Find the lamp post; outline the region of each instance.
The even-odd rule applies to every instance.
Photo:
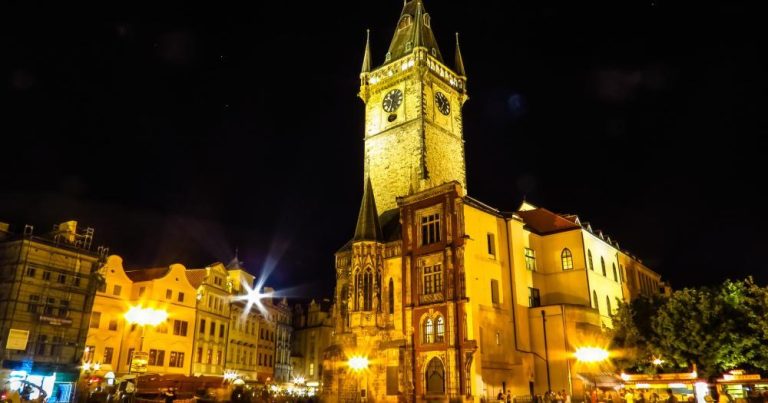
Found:
[[[543,336],[545,355],[545,360],[547,379],[547,388],[548,386],[547,393],[551,392],[551,388],[550,371],[548,355],[547,331],[546,324],[546,313],[544,309],[541,310],[543,332]]]
[[[360,373],[367,370],[369,366],[369,361],[367,357],[358,355],[356,356],[352,356],[348,361],[348,366],[355,372],[358,385],[359,390],[359,377]],[[364,401],[367,401],[367,396],[369,392],[367,382],[367,373],[366,375],[366,383],[365,394],[366,395],[362,396]]]
[[[138,351],[139,355],[143,357],[143,343],[145,335],[145,328],[147,325],[156,326],[166,321],[168,317],[168,313],[166,311],[152,308],[143,308],[140,306],[133,306],[124,315],[126,322],[133,325],[138,325],[141,327],[139,348]],[[137,373],[135,382],[136,392],[138,394],[138,386],[139,376]],[[134,357],[131,357],[131,362],[129,365],[129,372],[132,371]]]

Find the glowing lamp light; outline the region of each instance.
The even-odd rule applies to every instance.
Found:
[[[608,351],[604,349],[596,347],[581,347],[576,350],[575,355],[578,361],[585,362],[598,362],[603,361],[607,359],[609,355]]]
[[[93,363],[93,368],[95,371],[99,371],[101,367],[101,364],[99,363],[95,363],[94,365]]]
[[[305,378],[300,376],[294,379],[294,383],[299,385],[304,384],[305,380]]]
[[[654,358],[652,362],[653,364],[657,366],[661,366],[665,361],[659,358]]]
[[[627,381],[631,378],[630,377],[628,374],[622,372],[620,376],[622,380]]]
[[[126,312],[124,316],[127,322],[134,324],[156,326],[166,321],[168,317],[168,313],[163,310],[148,308],[143,308],[139,306],[135,306],[130,308],[128,312]]]
[[[670,388],[685,388],[686,386],[685,384],[681,383],[669,383],[668,386]]]
[[[348,364],[351,369],[355,371],[359,371],[367,369],[369,365],[369,361],[367,357],[363,356],[354,356],[349,359]]]
[[[224,380],[234,380],[238,378],[238,374],[236,370],[225,370],[225,371],[223,376]]]
[[[91,367],[91,364],[88,362],[86,362],[82,364],[82,370],[85,371],[90,371]]]

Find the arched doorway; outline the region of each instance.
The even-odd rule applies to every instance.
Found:
[[[425,373],[426,385],[426,394],[445,394],[445,370],[442,362],[439,358],[435,357],[430,360],[427,366]]]

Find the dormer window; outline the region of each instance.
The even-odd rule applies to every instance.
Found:
[[[398,26],[398,29],[402,29],[406,28],[411,25],[412,21],[412,17],[410,15],[406,15],[402,17]]]
[[[423,18],[424,22],[424,25],[429,28],[430,26],[430,24],[431,18],[429,14],[424,14]]]
[[[436,50],[435,48],[431,48],[431,52],[432,56],[436,57],[437,55]]]
[[[410,52],[412,49],[412,42],[410,41],[408,41],[405,46],[405,50],[406,52]]]
[[[385,56],[385,62],[387,62],[391,60],[391,52],[387,52]]]

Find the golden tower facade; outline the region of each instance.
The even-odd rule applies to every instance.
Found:
[[[365,133],[364,178],[370,178],[379,210],[383,212],[397,207],[396,198],[453,181],[459,182],[466,193],[466,182],[461,108],[467,99],[465,73],[457,42],[454,68],[448,67],[444,62],[431,28],[431,19],[421,1],[413,0],[405,4],[383,65],[372,70],[370,45],[367,41],[361,76],[360,98],[365,102]]]

